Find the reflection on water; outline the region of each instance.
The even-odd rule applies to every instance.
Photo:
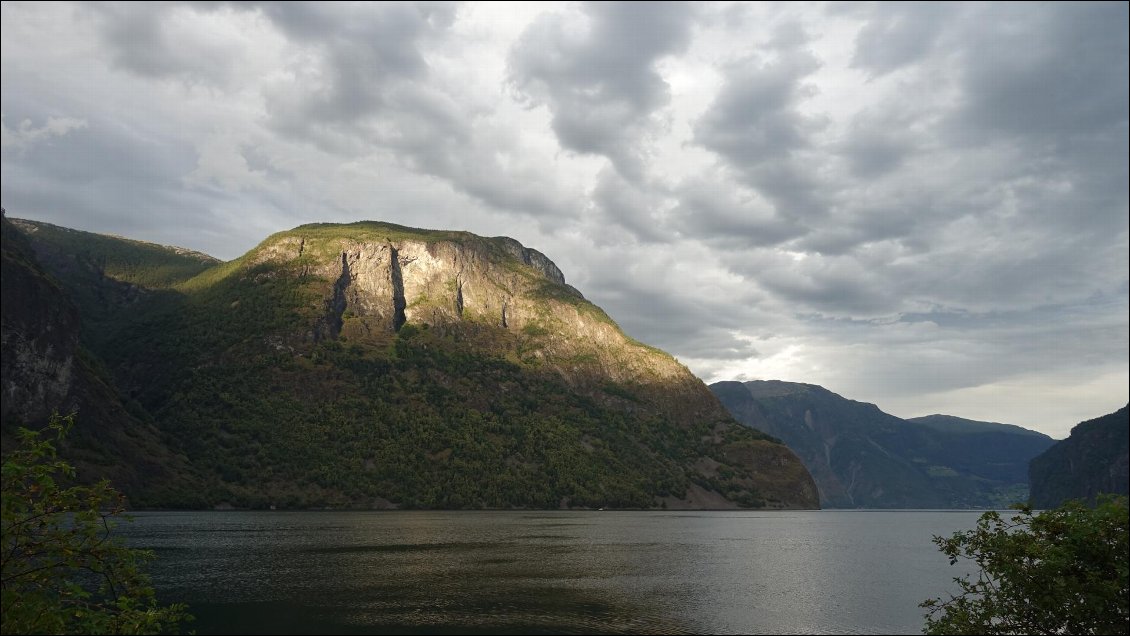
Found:
[[[934,549],[930,536],[973,527],[979,513],[907,511],[891,512],[825,511],[817,512],[377,512],[371,513],[271,512],[142,513],[121,529],[133,545],[156,550],[159,559],[150,568],[163,602],[186,601],[198,620],[189,626],[199,633],[899,633],[920,631],[923,623],[918,602],[949,590],[951,578],[963,574]]]

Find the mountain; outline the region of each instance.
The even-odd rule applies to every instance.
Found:
[[[735,422],[701,382],[669,355],[628,338],[608,316],[569,285],[550,258],[507,237],[485,238],[463,232],[421,230],[377,222],[307,225],[273,235],[240,258],[223,264],[187,251],[18,220],[46,269],[56,276],[83,318],[83,343],[105,364],[121,394],[154,422],[164,443],[201,475],[201,486],[160,503],[167,506],[508,508],[531,507],[813,508],[818,505],[815,484],[795,455],[779,442]]]
[[[170,490],[196,488],[197,478],[185,459],[175,454],[162,442],[158,432],[137,405],[123,400],[101,362],[80,341],[80,313],[55,278],[42,269],[27,238],[5,216],[0,222],[0,279],[0,384],[3,388],[0,435],[6,448],[15,443],[15,426],[42,427],[56,411],[62,415],[76,413],[81,425],[75,426],[63,450],[75,465],[78,479],[89,482],[106,478],[130,493],[133,505],[149,505],[178,495]]]
[[[1130,494],[1130,415],[1126,406],[1114,413],[1080,423],[1073,428],[1068,438],[1059,442],[1031,461],[1029,471],[1031,487],[1031,506],[1043,509],[1058,507],[1067,499],[1085,499],[1093,502],[1099,493]]]
[[[848,400],[820,386],[779,381],[718,382],[709,387],[738,421],[781,439],[797,453],[815,478],[823,506],[846,508],[987,508],[1004,506],[1027,498],[1027,462],[1053,444],[1054,440],[1040,433],[1014,426],[936,415],[906,420],[884,413],[876,405]]]

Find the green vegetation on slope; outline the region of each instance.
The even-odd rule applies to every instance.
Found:
[[[196,507],[223,502],[240,507],[381,506],[385,500],[407,507],[463,507],[654,506],[656,498],[682,494],[691,482],[682,465],[718,449],[705,443],[715,421],[683,430],[655,414],[634,414],[573,393],[554,372],[537,372],[507,359],[505,347],[468,329],[424,329],[408,324],[397,334],[378,335],[363,342],[328,340],[309,347],[287,337],[308,328],[323,280],[302,276],[301,262],[289,268],[258,264],[189,295],[165,297],[148,312],[125,318],[105,353],[111,365],[135,365],[129,385],[161,424],[175,449],[185,453],[202,471],[219,477],[195,499],[170,503]],[[697,477],[702,487],[728,493],[747,506],[767,503],[734,482],[748,476],[731,467],[730,479]],[[758,437],[735,427],[734,441]],[[609,398],[632,393],[612,383]]]
[[[94,281],[88,267],[55,270],[84,313],[97,316],[84,338],[114,374],[117,386],[159,427],[166,443],[204,477],[185,488],[170,487],[146,505],[268,507],[649,507],[681,501],[689,490],[717,493],[716,505],[815,506],[815,491],[806,472],[784,447],[728,419],[704,387],[669,356],[626,338],[606,315],[565,284],[556,267],[541,255],[505,238],[487,239],[460,232],[430,232],[377,223],[341,225],[317,224],[277,234],[240,259],[205,269],[170,286],[143,288],[140,294],[117,293],[119,280]],[[408,281],[426,287],[409,305],[427,320],[383,324],[371,311],[393,311],[393,297],[376,297],[372,286],[389,285],[396,275],[373,270],[381,261],[357,262],[358,271],[343,274],[345,251],[389,254],[391,242],[432,263],[433,271],[458,255],[467,265],[453,276],[473,276],[480,304],[490,292],[520,308],[522,321],[507,327],[480,307],[455,307],[447,298],[463,283],[439,278]],[[323,329],[328,312],[341,321],[336,330]],[[367,275],[366,285],[348,286]]]
[[[79,231],[41,222],[13,219],[13,223],[30,236],[42,260],[49,259],[58,261],[71,260],[76,274],[83,269],[96,272],[118,281],[147,288],[167,288],[190,278],[219,263],[217,259],[194,251],[124,238]]]

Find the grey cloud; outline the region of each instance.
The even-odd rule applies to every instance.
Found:
[[[294,134],[317,134],[330,129],[347,138],[352,136],[352,127],[364,118],[376,116],[390,108],[395,115],[410,112],[414,100],[403,98],[404,83],[425,78],[428,68],[420,48],[428,38],[437,36],[451,24],[452,8],[446,5],[399,3],[356,5],[343,11],[338,7],[321,6],[317,3],[266,3],[260,9],[283,33],[318,52],[310,65],[298,66],[294,80],[277,83],[267,96],[273,127]],[[396,128],[396,117],[388,117],[381,124]]]
[[[1037,221],[1071,236],[1090,231],[1095,238],[1125,231],[1128,171],[1128,94],[1130,90],[1130,37],[1127,32],[1128,9],[1125,3],[1062,3],[1047,6],[1044,11],[1023,11],[1011,5],[985,7],[969,39],[960,81],[962,100],[945,122],[948,141],[960,148],[982,147],[989,143],[1010,144],[1019,158],[1009,176],[1015,179],[1038,179],[1043,188],[1020,182],[1014,192],[1023,197],[1019,203]],[[1048,197],[1058,199],[1056,206],[1047,205]]]
[[[552,126],[562,147],[575,151],[607,156],[625,178],[637,180],[642,176],[641,139],[651,128],[650,115],[670,100],[669,88],[655,68],[655,63],[664,56],[682,51],[688,45],[694,10],[689,4],[678,2],[652,3],[615,3],[586,3],[583,8],[589,29],[581,36],[565,24],[561,15],[544,15],[530,26],[512,50],[510,57],[510,79],[514,87],[533,103],[546,104],[553,116]]]
[[[332,155],[356,156],[386,151],[413,170],[441,178],[458,190],[495,207],[535,217],[542,226],[553,226],[577,204],[548,179],[522,164],[506,169],[495,156],[508,145],[504,134],[476,124],[477,113],[432,81],[425,54],[432,41],[439,39],[455,18],[453,4],[439,3],[361,5],[343,12],[338,8],[313,4],[268,3],[262,9],[284,33],[310,45],[320,52],[310,67],[302,68],[296,78],[271,86],[266,95],[271,127],[289,136],[310,141]]]
[[[56,107],[67,112],[82,113],[86,126],[69,130],[66,135],[23,147],[4,147],[2,173],[4,204],[12,216],[33,218],[83,230],[109,232],[160,243],[184,245],[223,257],[238,255],[261,237],[254,233],[279,229],[255,227],[253,208],[263,209],[271,204],[257,203],[245,206],[241,219],[246,225],[238,232],[232,232],[233,220],[222,211],[231,210],[233,197],[217,190],[186,187],[184,177],[196,167],[197,154],[191,142],[177,136],[178,130],[133,111],[129,125],[122,125],[121,113],[112,106],[59,100]],[[5,116],[19,121],[43,109],[41,87],[5,75]],[[253,235],[250,240],[242,236],[243,232]]]
[[[176,78],[189,82],[210,85],[225,85],[231,81],[231,61],[240,57],[243,52],[239,43],[219,40],[196,33],[172,30],[168,16],[178,9],[191,13],[192,6],[158,2],[140,3],[100,3],[85,5],[84,10],[92,13],[99,25],[102,40],[110,51],[114,64],[119,68],[150,78]]]
[[[734,332],[749,324],[749,309],[737,310],[731,305],[735,299],[706,298],[699,289],[679,289],[678,278],[667,279],[669,286],[657,285],[655,280],[635,281],[610,273],[589,282],[594,291],[588,294],[591,299],[606,310],[630,336],[640,337],[646,334],[646,343],[692,358],[745,359],[759,354],[749,341],[735,337]],[[662,276],[662,271],[655,271],[654,276]]]
[[[939,311],[901,316],[895,322],[879,325],[870,322],[806,318],[813,338],[842,343],[856,343],[863,346],[837,354],[846,357],[831,367],[837,385],[863,390],[863,384],[881,384],[883,391],[904,396],[943,392],[980,386],[1027,375],[1046,365],[1047,351],[1061,352],[1055,364],[1064,373],[1086,373],[1085,369],[1110,365],[1110,352],[1126,352],[1128,345],[1124,319],[1117,318],[1118,309],[1125,311],[1126,301],[1102,299],[1090,304],[1041,306],[1019,311],[978,313]],[[857,369],[867,369],[868,377],[860,378]]]
[[[841,154],[847,161],[852,174],[859,179],[868,180],[879,178],[896,170],[915,149],[915,140],[910,128],[912,118],[903,113],[862,113],[855,117],[844,141],[839,148]]]
[[[942,22],[958,8],[952,5],[946,8],[942,3],[928,2],[885,2],[874,5],[874,14],[857,35],[852,66],[868,69],[875,76],[883,75],[920,60],[930,54],[942,30]]]
[[[708,111],[695,125],[695,140],[743,167],[771,162],[792,151],[808,146],[806,131],[813,125],[795,110],[796,105],[810,91],[799,81],[818,67],[818,62],[810,53],[799,51],[785,54],[779,60],[768,62],[751,59],[732,64],[726,74],[726,83]]]
[[[761,286],[794,307],[800,314],[805,309],[833,316],[879,316],[889,313],[898,307],[898,300],[882,275],[868,269],[853,259],[846,257],[814,258],[802,263],[782,264],[776,268],[758,272],[756,278]]]
[[[321,42],[341,37],[346,38],[399,35],[380,42],[371,42],[373,47],[382,51],[380,57],[386,60],[401,60],[392,67],[423,69],[422,62],[412,48],[398,49],[396,45],[406,39],[412,39],[429,30],[442,30],[448,28],[454,20],[457,2],[430,2],[388,3],[388,6],[374,7],[362,3],[352,6],[332,5],[316,2],[253,3],[282,30],[293,37],[308,41]]]
[[[814,89],[802,80],[819,67],[819,61],[804,47],[805,37],[794,25],[786,25],[780,28],[772,43],[778,46],[773,60],[750,58],[730,65],[726,72],[725,83],[709,109],[694,125],[694,141],[720,155],[742,178],[745,183],[770,199],[776,207],[779,215],[792,219],[819,217],[827,210],[827,202],[823,200],[820,185],[812,176],[813,170],[812,158],[802,153],[812,146],[810,136],[822,126],[822,122],[801,113],[797,106]]]
[[[791,219],[783,218],[765,202],[757,200],[750,192],[745,192],[734,183],[720,183],[699,178],[686,181],[677,189],[680,202],[673,215],[675,225],[684,237],[703,239],[713,245],[725,248],[738,249],[776,245],[802,235],[806,230]]]
[[[670,233],[665,231],[663,220],[657,216],[663,203],[662,197],[654,192],[644,190],[625,180],[614,170],[605,168],[598,177],[597,184],[592,194],[592,200],[600,216],[602,227],[619,226],[636,239],[643,242],[665,242],[671,239]],[[606,235],[602,234],[594,238],[599,241]]]
[[[216,203],[214,198],[200,194],[186,193],[179,178],[193,166],[193,150],[168,139],[156,140],[120,134],[100,119],[91,119],[88,129],[73,131],[59,143],[39,145],[24,152],[17,163],[5,157],[3,171],[4,205],[14,217],[27,216],[81,229],[115,232],[133,237],[173,244],[175,237],[193,236],[201,227],[201,220]]]
[[[1056,138],[1107,131],[1113,123],[1126,122],[1128,106],[1128,5],[1124,3],[1078,3],[1052,3],[1035,12],[1029,6],[1007,4],[987,5],[969,19],[974,22],[964,64],[964,106],[954,114],[955,125],[1017,134]]]

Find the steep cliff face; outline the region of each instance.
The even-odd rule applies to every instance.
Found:
[[[604,312],[584,299],[547,257],[508,238],[484,238],[461,232],[428,231],[370,222],[345,225],[315,224],[276,234],[236,261],[218,265],[161,289],[148,287],[137,302],[109,302],[90,339],[125,391],[137,400],[179,452],[208,477],[198,496],[209,504],[254,507],[581,507],[810,508],[818,506],[815,484],[798,459],[784,446],[735,422],[700,381],[669,355],[628,338]]]
[[[719,382],[710,387],[739,421],[781,439],[800,456],[819,487],[822,504],[829,507],[930,508],[980,508],[1004,506],[1027,499],[1027,462],[1055,442],[1047,436],[1015,426],[966,420],[938,415],[907,421],[885,413],[874,405],[848,400],[819,386],[776,381]]]
[[[1,418],[6,422],[36,423],[45,421],[54,411],[68,412],[74,408],[72,393],[79,340],[79,322],[78,311],[54,281],[40,267],[26,238],[4,218],[2,222],[2,260],[0,294],[0,380],[3,392]]]
[[[1067,499],[1081,499],[1093,502],[1100,493],[1130,494],[1130,409],[1124,407],[1117,412],[1076,425],[1067,439],[1059,442],[1030,462],[1031,506],[1042,509],[1058,507]]]
[[[691,391],[703,405],[714,402],[697,379],[669,355],[628,339],[605,313],[565,283],[564,275],[547,257],[507,237],[484,238],[462,233],[404,233],[405,229],[393,226],[397,239],[381,237],[380,224],[355,224],[327,230],[326,226],[301,227],[267,240],[246,257],[249,270],[268,265],[331,283],[320,290],[322,312],[306,335],[311,339],[381,339],[397,332],[404,324],[476,332],[485,345],[506,347],[530,364],[550,360],[554,368],[571,381],[582,382],[589,376],[605,381],[650,383],[669,382],[664,391]]]

